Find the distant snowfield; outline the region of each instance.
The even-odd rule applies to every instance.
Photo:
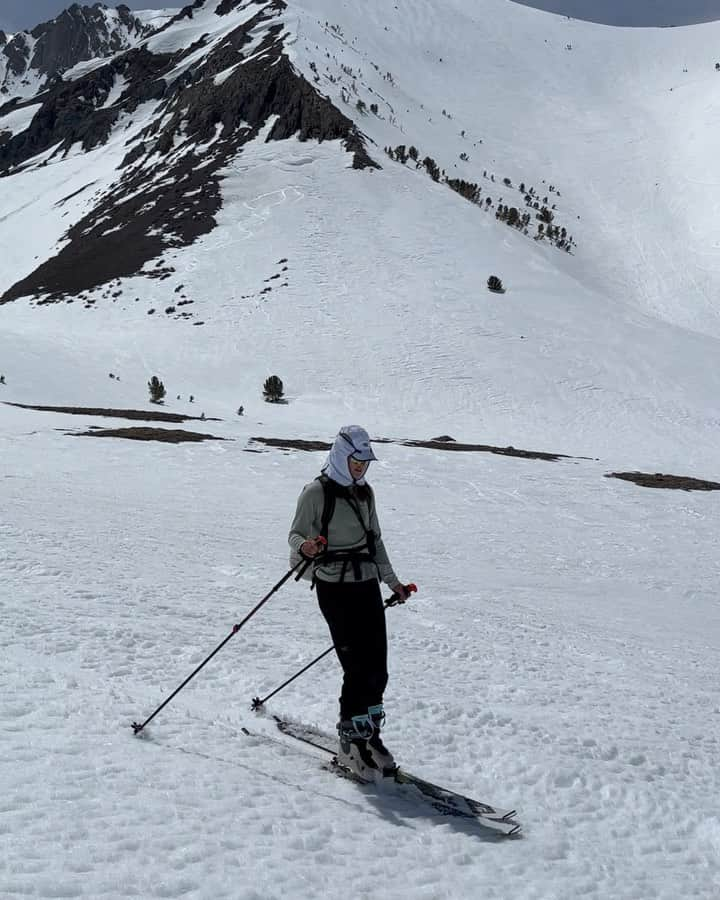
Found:
[[[74,302],[33,307],[25,300],[0,307],[0,402],[148,409],[146,382],[157,374],[168,388],[164,410],[222,419],[183,425],[227,441],[172,445],[67,434],[131,422],[0,407],[0,798],[0,896],[299,900],[343,894],[375,900],[474,898],[485,892],[525,900],[714,898],[720,889],[718,494],[649,490],[604,475],[634,469],[718,479],[718,321],[711,304],[718,274],[713,248],[713,73],[692,73],[719,37],[717,25],[643,33],[566,22],[511,3],[442,1],[353,4],[303,0],[284,15],[295,63],[341,103],[341,65],[363,70],[347,110],[367,133],[382,171],[352,171],[352,158],[336,143],[254,141],[227,169],[217,229],[191,247],[165,253],[171,279],[130,278]],[[147,739],[134,739],[129,723],[146,716],[198,665],[287,570],[286,536],[298,492],[319,470],[325,454],[271,449],[250,440],[256,436],[331,440],[340,424],[363,423],[378,440],[370,478],[376,489],[385,540],[399,576],[420,586],[411,603],[388,613],[391,647],[387,742],[407,768],[489,801],[517,807],[525,837],[503,843],[412,804],[332,777],[312,755],[241,731],[272,731],[249,707],[330,645],[310,590],[290,581],[148,728]],[[0,193],[0,282],[10,285],[54,252],[93,194],[109,189],[126,140],[148,122],[148,105],[99,152],[54,160],[3,181]],[[381,148],[411,143],[497,200],[503,178],[559,187],[558,218],[571,222],[579,250],[570,256],[511,230],[419,171],[390,161]],[[330,658],[277,695],[269,708],[333,730],[340,676]],[[407,447],[398,441],[444,435],[464,441],[571,454],[558,463]],[[261,384],[272,373],[284,381],[288,405],[264,404]],[[491,272],[502,276],[508,293],[492,296],[483,285]],[[356,99],[379,103],[380,118],[358,113]],[[191,320],[164,312],[184,295]]]

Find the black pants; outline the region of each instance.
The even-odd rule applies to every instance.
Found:
[[[384,606],[378,581],[374,579],[360,582],[347,581],[340,583],[324,582],[318,579],[316,583],[320,608],[328,624],[344,674],[340,703],[340,716],[343,720],[367,713],[369,707],[381,703],[388,678],[387,667],[387,642]]]

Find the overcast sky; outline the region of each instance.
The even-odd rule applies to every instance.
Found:
[[[720,0],[514,0],[525,5],[552,12],[611,25],[654,26],[691,24],[720,19]],[[0,27],[7,32],[28,28],[53,18],[71,4],[72,0],[0,0]],[[189,4],[190,0],[128,0],[126,4],[132,9],[178,7]],[[85,0],[88,6],[95,0]],[[109,6],[118,5],[113,2]]]
[[[25,0],[0,0],[0,29],[10,32],[23,29],[27,29],[53,18],[64,9],[72,5],[73,0]],[[190,4],[193,0],[144,0],[125,0],[125,4],[132,9],[162,8],[179,7]],[[96,0],[80,0],[81,5],[93,5]],[[117,2],[106,2],[107,6],[113,7],[121,3]]]
[[[647,26],[688,25],[720,19],[720,0],[514,0],[524,5],[551,12],[609,25],[630,26]]]

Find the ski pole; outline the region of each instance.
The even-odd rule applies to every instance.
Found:
[[[239,624],[234,625],[231,631],[227,636],[215,649],[176,689],[143,723],[132,722],[132,727],[135,735],[139,734],[149,723],[200,671],[245,624],[296,571],[300,570],[296,577],[300,578],[312,561],[304,557],[283,576],[283,577],[268,593],[246,616]]]
[[[258,711],[263,707],[266,702],[328,655],[336,648],[334,644],[274,690],[263,699],[256,697],[252,699],[251,710]],[[385,608],[401,604],[406,601],[396,592],[384,601]],[[417,587],[413,582],[405,586],[409,594],[417,591]]]

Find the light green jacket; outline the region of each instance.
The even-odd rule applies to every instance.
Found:
[[[321,481],[315,480],[303,488],[298,501],[288,540],[291,549],[290,562],[292,567],[300,561],[299,549],[304,541],[318,536],[321,530],[324,505],[324,491]],[[357,502],[366,529],[375,533],[376,541],[375,562],[360,562],[360,580],[379,579],[393,589],[400,582],[394,572],[383,543],[376,511],[374,494],[371,490],[370,502]],[[343,497],[337,497],[334,512],[328,527],[328,545],[330,551],[350,549],[363,546],[366,542],[365,532],[350,504]],[[344,563],[338,561],[315,566],[315,577],[325,582],[340,582]],[[345,581],[356,581],[352,565],[346,566]],[[313,565],[303,577],[312,578]]]

